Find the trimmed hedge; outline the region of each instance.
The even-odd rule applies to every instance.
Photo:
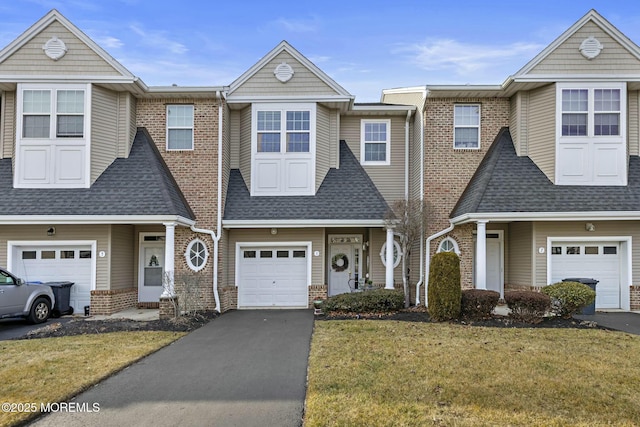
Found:
[[[444,321],[458,318],[460,316],[462,292],[461,287],[460,262],[459,258],[454,252],[441,252],[434,255],[430,264],[428,292],[428,312],[431,319],[435,321]]]
[[[551,298],[547,295],[539,292],[531,291],[513,291],[506,292],[504,298],[511,312],[509,316],[515,320],[533,324],[540,323],[551,306]]]
[[[491,318],[494,310],[498,303],[500,296],[499,292],[489,290],[477,289],[467,289],[462,290],[461,309],[461,316],[468,319],[479,320]]]
[[[324,301],[321,307],[324,313],[338,312],[339,313],[368,313],[391,312],[398,311],[404,308],[404,292],[396,290],[378,289],[379,290],[351,293],[346,293],[333,296]]]
[[[550,297],[552,301],[552,309],[555,314],[564,318],[570,318],[584,307],[594,302],[597,293],[587,285],[579,282],[559,282],[542,288],[542,292]]]

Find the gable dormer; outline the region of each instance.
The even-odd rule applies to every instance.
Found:
[[[638,155],[638,91],[640,87],[640,48],[596,12],[591,10],[507,81],[512,90],[519,89],[512,97],[512,135],[519,155],[528,155],[555,185],[627,185],[628,155]]]
[[[283,41],[251,68],[231,84],[227,98],[228,105],[231,109],[232,149],[238,158],[232,160],[232,165],[239,168],[252,196],[314,195],[331,167],[336,167],[339,149],[338,125],[340,112],[352,106],[353,96],[285,41]]]
[[[135,100],[132,93],[142,91],[142,83],[56,10],[52,10],[0,52],[0,89],[2,93],[2,133],[0,137],[3,157],[13,157],[14,188],[88,188],[97,178],[118,156],[127,157],[135,131]]]

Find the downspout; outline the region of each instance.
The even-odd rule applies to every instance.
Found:
[[[412,111],[407,109],[407,114],[405,122],[405,200],[409,201],[409,123]]]
[[[424,115],[423,115],[427,92],[426,87],[423,92],[422,107],[417,109],[417,110],[420,115],[420,119],[419,123],[420,127],[420,197],[421,209],[424,209],[424,196],[425,188],[424,181],[425,183],[424,174],[424,160],[425,162],[424,154],[425,150],[424,145]],[[420,294],[419,290],[423,283],[425,278],[424,263],[424,249],[425,251],[424,239],[420,238],[420,278],[416,286],[416,305],[420,305]],[[424,232],[424,222],[423,220],[421,236]],[[426,299],[426,291],[425,293],[425,301]],[[423,211],[423,217],[425,214]]]
[[[212,286],[215,302],[215,311],[221,313],[220,300],[218,290],[218,264],[219,242],[221,235],[222,212],[221,208],[222,198],[222,171],[223,125],[223,114],[222,95],[220,91],[216,91],[216,98],[218,102],[218,151],[217,174],[218,187],[217,192],[217,213],[216,232],[206,229],[202,229],[191,226],[192,232],[207,234],[211,236],[213,243],[213,282]]]
[[[453,223],[451,223],[450,226],[445,229],[430,236],[426,240],[425,249],[425,270],[428,272],[430,266],[430,245],[431,241],[448,233],[452,231],[455,227]],[[429,277],[428,273],[425,276],[425,306],[428,302],[427,293],[429,281]]]

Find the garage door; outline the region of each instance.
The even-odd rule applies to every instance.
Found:
[[[593,278],[599,281],[596,288],[596,309],[614,309],[621,308],[620,281],[620,245],[616,242],[595,243],[573,242],[552,244],[551,258],[552,284],[565,278],[578,277]]]
[[[28,246],[15,246],[13,252],[13,269],[16,275],[28,281],[35,282],[67,281],[74,282],[70,294],[70,305],[74,308],[74,312],[83,312],[83,307],[90,304],[90,292],[92,288],[92,260],[93,254],[90,246],[46,246],[42,247]]]
[[[307,249],[303,247],[294,247],[288,248],[278,247],[276,248],[242,248],[240,252],[238,290],[238,307],[243,308],[258,308],[262,307],[279,308],[308,307],[307,269],[308,259]]]

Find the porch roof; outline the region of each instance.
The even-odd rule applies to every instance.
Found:
[[[319,188],[315,196],[268,196],[252,197],[239,170],[231,169],[224,215],[224,221],[309,220],[379,220],[381,225],[389,206],[351,151],[345,141],[340,141],[340,169],[331,168]]]
[[[450,215],[451,219],[472,214],[539,213],[630,212],[640,211],[640,156],[629,156],[628,186],[600,186],[554,185],[528,156],[517,156],[508,128],[504,128],[500,131]]]
[[[12,159],[0,159],[0,192],[2,199],[0,206],[0,216],[58,216],[63,217],[136,215],[137,216],[174,216],[194,220],[195,216],[162,158],[146,129],[140,127],[137,132],[128,158],[118,158],[103,172],[90,188],[54,189],[43,188],[31,189],[18,189],[13,187],[12,168]]]

